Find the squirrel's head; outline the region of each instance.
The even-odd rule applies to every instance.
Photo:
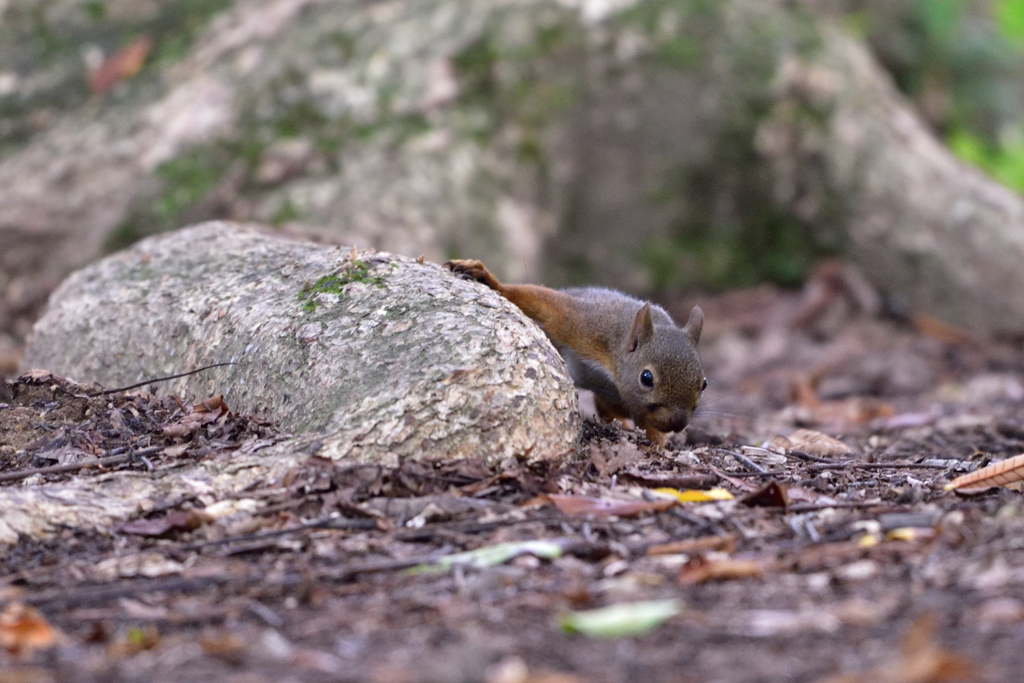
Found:
[[[668,325],[654,326],[650,304],[646,303],[636,314],[618,372],[618,388],[635,424],[641,428],[653,428],[662,432],[682,431],[692,418],[706,384],[703,368],[696,349],[702,330],[704,315],[699,307],[693,307],[685,326],[681,328]]]

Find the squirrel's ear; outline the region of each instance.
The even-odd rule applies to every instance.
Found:
[[[695,306],[691,311],[687,322],[683,329],[691,338],[695,346],[699,341],[704,321],[704,315],[701,307]]]
[[[640,344],[645,344],[653,338],[654,332],[653,320],[652,320],[650,304],[646,303],[637,313],[630,333],[627,347],[629,352],[635,351]]]

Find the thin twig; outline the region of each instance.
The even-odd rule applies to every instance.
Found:
[[[259,541],[276,538],[303,531],[322,529],[347,529],[370,530],[378,528],[376,522],[371,519],[359,519],[328,517],[292,527],[266,532],[249,533],[212,540],[189,543],[180,546],[180,550],[187,551],[196,550],[239,542],[246,542]]]
[[[235,365],[234,361],[219,363],[206,366],[190,371],[169,376],[152,379],[140,382],[129,386],[106,390],[86,395],[90,397],[97,397],[122,392],[160,382],[167,381],[184,377],[199,373],[209,369],[226,366]]]
[[[786,512],[793,513],[799,513],[816,511],[831,508],[865,508],[883,506],[892,504],[881,500],[874,500],[872,501],[847,501],[827,503],[805,503],[793,504],[788,507]]]
[[[64,587],[24,596],[22,600],[27,603],[48,609],[66,608],[78,605],[109,601],[141,593],[164,592],[173,592],[178,593],[204,589],[214,585],[233,583],[245,585],[266,581],[267,576],[255,573],[241,576],[217,575],[197,577],[179,577],[128,581],[122,580],[112,584],[90,584],[72,587]]]
[[[39,474],[40,475],[59,474],[75,472],[92,467],[105,467],[129,461],[134,458],[154,454],[163,450],[164,446],[156,446],[129,453],[100,458],[94,458],[73,463],[13,471],[13,472],[0,473],[0,482],[17,481]]]
[[[786,452],[786,456],[791,456],[797,459],[807,461],[825,464],[836,464],[834,460],[810,454],[800,450],[790,450]]]
[[[731,450],[719,449],[723,452],[731,456],[749,470],[758,474],[767,474],[767,470],[762,467],[746,456]]]
[[[754,472],[750,471],[744,472],[730,472],[726,473],[728,477],[745,478],[767,477],[780,476],[791,476],[794,474],[788,470],[780,469],[774,470],[765,470],[761,472]]]
[[[833,469],[844,469],[848,468],[869,469],[903,468],[916,469],[937,469],[942,470],[954,468],[956,464],[943,465],[928,463],[908,463],[904,462],[884,463],[859,463],[846,461],[841,463],[821,464],[812,465],[807,468],[810,471],[817,471]]]

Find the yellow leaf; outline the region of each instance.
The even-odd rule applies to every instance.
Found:
[[[866,534],[856,541],[858,546],[864,548],[872,547],[878,545],[879,539],[877,535],[873,534]]]
[[[732,500],[734,497],[730,492],[722,488],[718,488],[706,490],[695,490],[689,489],[680,491],[672,488],[657,488],[654,492],[673,497],[682,502],[703,502],[727,500]]]
[[[886,535],[886,540],[914,541],[921,540],[925,540],[935,537],[935,530],[930,528],[910,527],[902,527],[890,530]]]

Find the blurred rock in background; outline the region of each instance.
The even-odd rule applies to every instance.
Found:
[[[332,242],[372,247],[437,261],[459,256],[483,258],[503,279],[600,283],[668,298],[683,290],[770,282],[797,286],[820,256],[841,253],[854,261],[896,314],[919,312],[993,332],[1023,330],[1024,206],[1019,196],[958,160],[935,135],[946,136],[955,151],[1012,185],[1014,126],[1024,110],[1020,87],[1005,86],[1024,70],[1011,2],[820,2],[664,0],[402,0],[333,3],[316,0],[173,0],[161,3],[120,0],[6,0],[0,7],[0,330],[15,349],[52,289],[68,272],[144,236],[213,218],[258,221]],[[966,89],[972,82],[989,89],[972,99]]]

